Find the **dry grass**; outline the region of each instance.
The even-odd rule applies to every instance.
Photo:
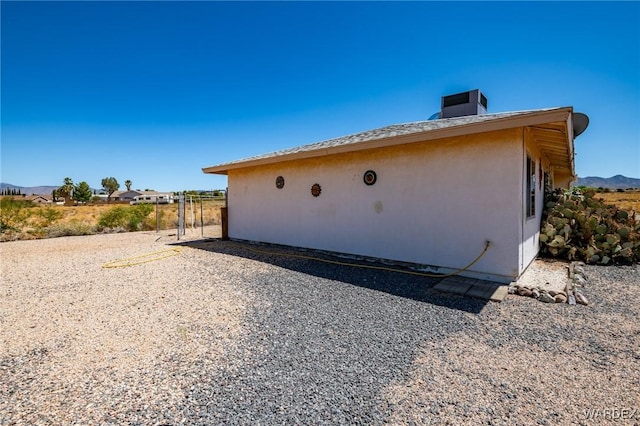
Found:
[[[17,230],[3,232],[1,240],[29,239],[68,235],[82,235],[94,233],[101,216],[116,206],[120,207],[129,208],[129,204],[119,204],[113,203],[75,206],[43,205],[21,208],[21,219],[14,220],[14,225]],[[185,216],[185,226],[217,225],[221,223],[220,207],[224,205],[224,200],[207,200],[202,203],[202,208],[200,202],[186,203]],[[157,216],[155,209],[149,214],[142,224],[142,230],[156,230],[156,219],[161,230],[177,228],[178,222],[178,203],[159,205]]]
[[[100,216],[110,209],[117,205],[127,207],[127,204],[95,204],[97,205],[75,206],[52,206],[63,213],[63,217],[55,223],[63,224],[78,221],[94,225],[98,222]],[[178,219],[178,203],[171,204],[159,205],[159,215],[160,229],[170,229],[176,227]],[[202,215],[205,225],[220,224],[220,207],[224,205],[224,201],[217,201],[207,201],[203,203]],[[193,203],[193,211],[196,224],[200,224],[201,216],[200,203]],[[191,208],[187,202],[185,217],[186,222],[189,223],[191,219]],[[155,226],[155,205],[154,210],[149,216],[147,224]],[[33,209],[45,209],[48,207],[36,207]]]
[[[64,215],[55,223],[66,224],[74,221],[78,221],[92,224],[96,224],[100,216],[114,206],[105,204],[103,205],[70,206],[52,206],[50,207],[60,212]],[[39,209],[43,209],[50,208],[47,206],[33,207],[34,213]]]
[[[598,198],[603,200],[609,204],[613,204],[622,209],[627,210],[632,210],[636,212],[640,212],[640,191],[627,191],[623,192],[597,193],[593,198]]]

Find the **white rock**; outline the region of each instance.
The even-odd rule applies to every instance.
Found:
[[[584,306],[588,305],[588,299],[580,292],[576,291],[575,294],[575,298],[577,303],[579,304],[586,305]]]
[[[554,297],[556,303],[564,303],[568,300],[567,299],[566,295],[562,294],[556,294]]]
[[[542,293],[538,299],[539,301],[547,303],[555,303],[555,300],[553,296],[552,296],[548,293]]]

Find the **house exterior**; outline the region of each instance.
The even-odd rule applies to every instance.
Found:
[[[115,191],[111,196],[111,202],[127,202],[131,203],[136,201],[136,197],[140,198],[141,197],[150,197],[146,200],[153,200],[154,204],[156,198],[167,199],[171,199],[173,203],[173,194],[164,192],[153,191],[131,190],[125,191]],[[108,195],[106,194],[99,194],[98,197],[100,197],[103,201],[107,201]]]
[[[50,195],[41,195],[36,194],[28,196],[27,196],[23,199],[30,201],[37,204],[51,204],[53,203],[52,198]]]
[[[574,167],[574,136],[586,128],[585,115],[574,112],[572,107],[556,108],[491,114],[467,115],[396,125],[210,167],[202,168],[205,173],[228,175],[228,234],[231,239],[255,241],[309,248],[417,264],[437,273],[450,273],[466,266],[480,254],[488,241],[491,245],[481,259],[461,275],[507,283],[518,278],[537,255],[539,248],[539,232],[545,189],[568,188],[576,178]],[[442,117],[448,114],[444,105]]]
[[[31,202],[35,204],[53,204],[52,196],[48,195],[42,195],[38,194],[26,195],[22,194],[20,195],[4,195],[0,196],[0,199],[8,199],[20,201],[27,201]]]
[[[165,193],[160,193],[154,192],[152,193],[148,191],[142,195],[138,195],[133,198],[129,203],[133,205],[140,204],[174,204],[174,198],[173,194]]]
[[[117,191],[112,194],[112,198],[113,200],[124,201],[131,201],[137,196],[143,195],[149,191],[130,190],[126,190],[128,191]]]

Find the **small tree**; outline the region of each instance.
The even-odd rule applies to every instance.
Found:
[[[109,177],[102,179],[101,183],[102,187],[108,195],[107,200],[109,202],[110,202],[111,196],[114,192],[118,190],[120,186],[117,180],[113,177]]]
[[[74,201],[82,203],[86,203],[89,202],[92,196],[92,191],[89,185],[85,180],[74,187],[73,196]]]
[[[132,185],[132,181],[127,179],[124,183],[127,189],[127,191],[130,191],[130,189]]]

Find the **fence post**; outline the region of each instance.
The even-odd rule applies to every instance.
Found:
[[[185,197],[184,193],[179,195],[178,216],[178,224],[177,239],[180,240],[180,235],[184,235],[185,221],[185,211],[184,213],[185,205]]]
[[[222,236],[222,240],[229,240],[228,231],[228,208],[226,207],[221,207],[221,214]]]
[[[191,229],[194,230],[195,230],[195,222],[193,204],[193,197],[194,196],[190,195],[190,204],[189,202],[190,208],[190,221]]]
[[[222,240],[229,240],[228,231],[228,205],[229,193],[229,189],[230,188],[226,187],[225,192],[225,204],[224,208],[221,208],[221,214],[222,236]]]

